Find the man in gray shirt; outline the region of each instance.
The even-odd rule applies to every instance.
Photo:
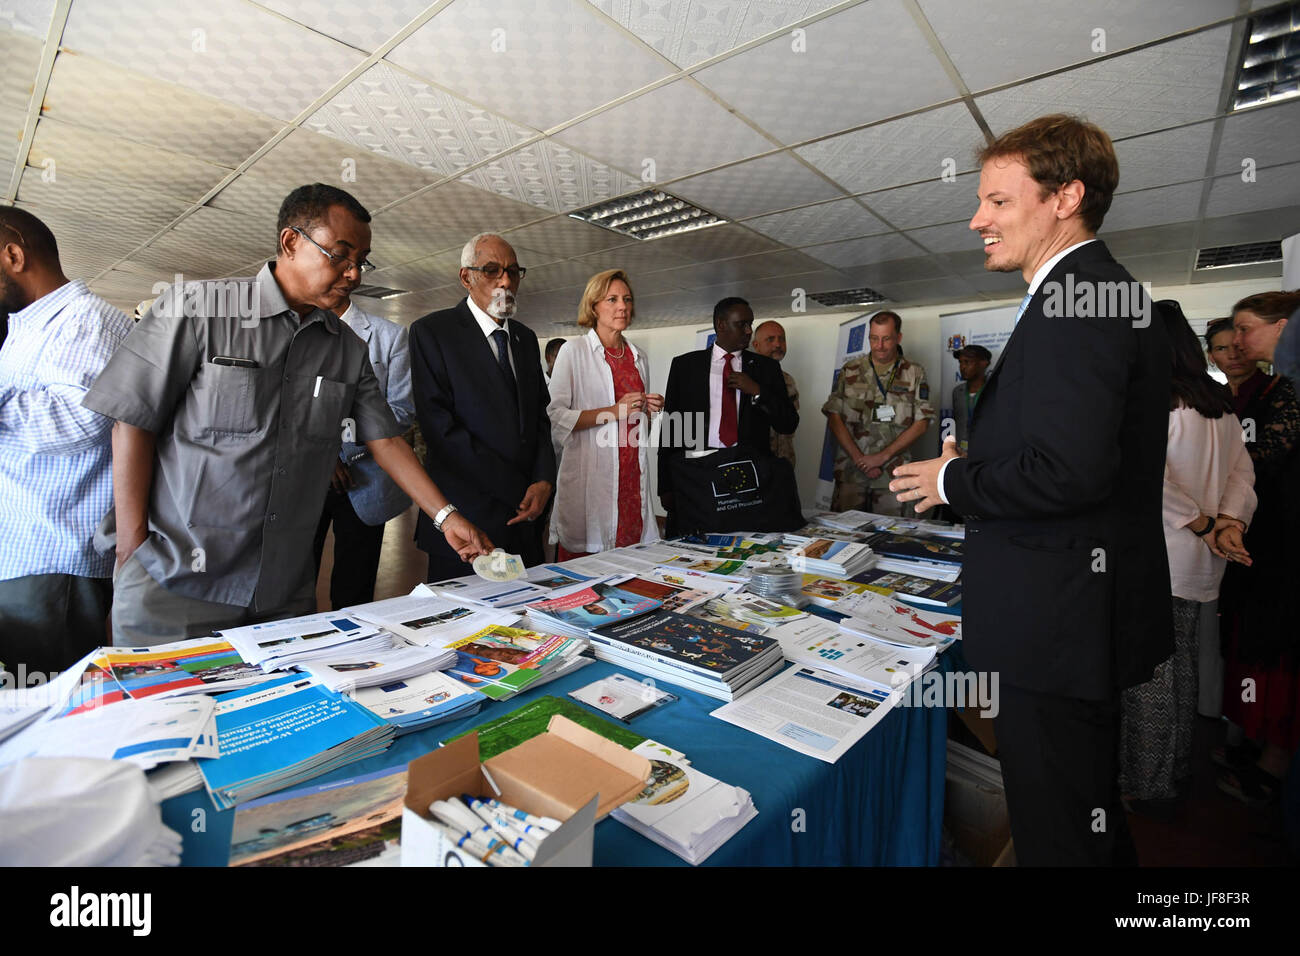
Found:
[[[105,520],[100,540],[116,544],[114,643],[133,646],[198,636],[219,629],[309,613],[315,609],[312,540],[342,441],[356,441],[427,512],[453,549],[466,559],[492,549],[486,537],[449,504],[406,445],[373,372],[365,344],[331,312],[347,299],[369,265],[370,214],[347,192],[320,183],[294,190],[281,205],[278,223],[280,256],[252,278],[197,281],[163,294],[126,339],[83,400],[83,405],[116,420],[113,433],[115,515]]]

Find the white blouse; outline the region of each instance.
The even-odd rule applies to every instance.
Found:
[[[1163,519],[1173,596],[1202,603],[1217,599],[1227,561],[1211,554],[1203,539],[1195,536],[1188,527],[1201,515],[1228,515],[1249,524],[1256,508],[1253,465],[1244,443],[1241,424],[1236,415],[1226,411],[1219,419],[1208,419],[1194,409],[1183,406],[1170,412],[1163,498]]]
[[[603,347],[594,329],[581,338],[570,341],[558,352],[550,385],[551,401],[547,409],[554,443],[561,454],[549,540],[573,552],[597,552],[615,548],[618,512],[618,421],[574,431],[581,411],[612,406],[615,400],[612,372],[605,360]],[[649,462],[650,420],[646,415],[638,428],[641,508],[643,529],[640,544],[660,539],[650,496]],[[648,388],[649,377],[644,353],[627,341],[643,384]]]

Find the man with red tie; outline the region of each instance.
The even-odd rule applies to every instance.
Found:
[[[673,462],[690,454],[705,454],[708,450],[743,446],[755,457],[771,457],[769,433],[792,434],[798,425],[798,415],[789,399],[779,362],[749,351],[754,315],[746,300],[731,296],[718,302],[713,312],[714,344],[706,348],[674,357],[665,391],[666,437],[659,454],[659,496],[668,514],[667,531],[671,536],[677,529],[672,471]]]

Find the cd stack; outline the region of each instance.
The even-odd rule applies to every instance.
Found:
[[[747,591],[791,607],[802,608],[807,605],[808,599],[802,592],[802,575],[791,568],[785,560],[769,564],[766,568],[756,569],[752,572],[747,585]]]

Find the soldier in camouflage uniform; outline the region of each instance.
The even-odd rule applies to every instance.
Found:
[[[822,408],[838,446],[834,468],[835,480],[832,510],[860,509],[882,514],[903,515],[904,507],[888,489],[892,468],[911,459],[909,448],[924,434],[935,415],[923,366],[905,359],[901,352],[901,318],[892,312],[879,312],[868,323],[871,351],[846,362],[837,380],[836,387]]]

